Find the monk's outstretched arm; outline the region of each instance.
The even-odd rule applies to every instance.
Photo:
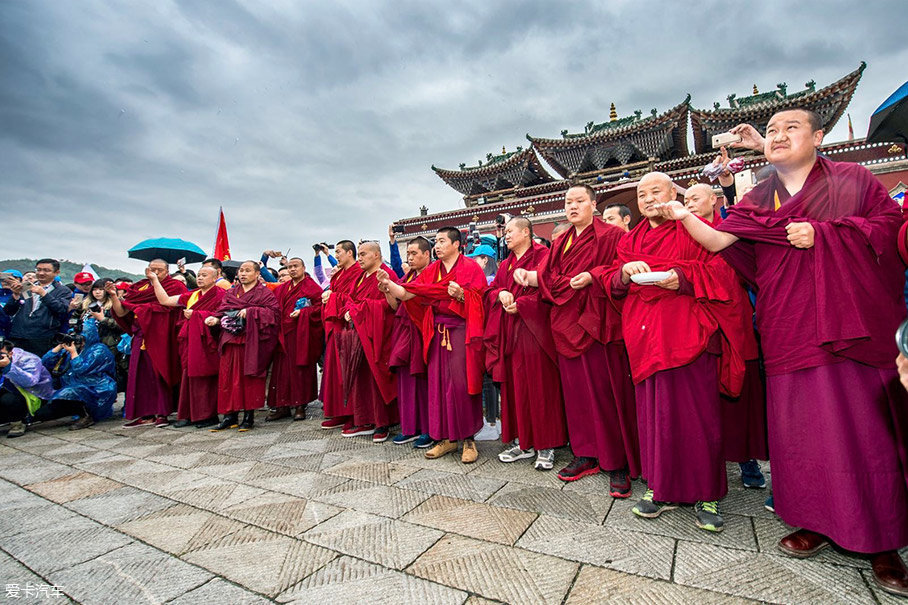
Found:
[[[387,288],[384,293],[388,294],[401,301],[409,300],[415,297],[415,294],[406,291],[404,287],[389,280],[387,280],[382,284]]]
[[[169,296],[164,289],[156,275],[152,273],[154,277],[150,278],[158,303],[164,306],[177,306],[179,300],[179,296]]]
[[[691,236],[706,249],[712,252],[718,252],[728,247],[737,241],[739,237],[715,229],[694,215],[678,202],[669,202],[660,208],[661,215],[672,220],[681,221]]]

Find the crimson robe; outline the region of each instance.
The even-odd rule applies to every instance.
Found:
[[[351,385],[348,400],[352,399],[353,406],[354,424],[358,426],[371,425],[385,427],[398,423],[397,400],[397,383],[389,365],[391,349],[391,336],[394,313],[383,294],[378,288],[378,281],[374,272],[368,275],[363,273],[354,285],[346,302],[346,312],[350,315],[352,326],[344,330],[341,351],[342,372],[351,377],[344,382]],[[382,266],[389,276],[395,275],[390,268]]]
[[[280,307],[280,319],[279,344],[275,348],[268,398],[271,407],[304,406],[318,397],[317,364],[323,345],[323,327],[321,321],[321,287],[306,273],[303,278],[295,285],[291,280],[280,284],[273,290]],[[308,298],[309,306],[300,309],[298,316],[291,317],[299,298]]]
[[[423,353],[428,369],[429,417],[430,435],[436,439],[458,440],[470,438],[482,427],[482,405],[481,398],[483,369],[482,342],[484,323],[482,296],[487,287],[485,274],[476,262],[460,254],[449,272],[441,261],[436,261],[430,265],[412,282],[403,285],[407,291],[417,296],[403,303],[412,321],[419,329],[422,337]],[[448,286],[453,281],[463,287],[464,302],[453,300],[447,293]]]
[[[177,322],[181,313],[178,309],[158,304],[153,286],[147,278],[130,285],[122,305],[130,312],[122,317],[113,314],[115,320],[123,330],[133,336],[133,348],[130,360],[129,377],[125,402],[125,414],[127,419],[156,415],[168,415],[174,411],[174,388],[178,384],[181,373],[179,352],[177,340]],[[161,280],[161,284],[168,296],[180,295],[187,291],[183,283],[168,276]]]
[[[219,361],[218,340],[204,323],[205,319],[213,315],[220,306],[225,292],[222,288],[213,287],[203,294],[198,290],[181,294],[177,307],[193,310],[189,318],[181,317],[178,339],[182,369],[179,400],[177,414],[179,419],[188,419],[195,422],[213,417],[217,414],[217,388]]]
[[[275,347],[278,343],[280,308],[274,293],[258,282],[251,290],[245,292],[242,285],[238,285],[227,291],[215,316],[221,317],[228,311],[246,309],[245,328],[236,335],[220,328],[219,349],[221,355],[219,369],[218,410],[222,415],[245,410],[253,410],[264,407],[266,374]]]
[[[420,331],[410,318],[405,305],[399,304],[394,316],[392,332],[392,347],[388,364],[396,371],[398,383],[398,406],[402,433],[408,435],[429,433],[428,412],[428,387],[426,361],[423,352],[423,344]],[[400,282],[406,284],[415,280],[419,273],[412,269]]]
[[[722,254],[758,290],[756,314],[767,374],[767,417],[776,511],[786,523],[825,534],[844,549],[870,553],[897,549],[908,544],[908,399],[893,364],[897,353],[893,334],[906,313],[903,296],[904,268],[898,260],[896,238],[902,221],[899,209],[880,182],[864,167],[818,157],[801,190],[792,197],[775,174],[762,182],[733,207],[718,228],[741,239]],[[815,228],[814,246],[804,250],[788,244],[786,224],[807,221]]]
[[[643,474],[658,500],[687,502],[720,500],[728,491],[722,437],[720,389],[733,397],[740,394],[746,359],[757,358],[750,303],[733,270],[716,254],[710,253],[692,238],[683,225],[670,220],[654,227],[644,219],[619,242],[616,263],[602,276],[610,294],[622,313],[622,326],[636,388]],[[634,261],[645,261],[653,271],[675,270],[679,278],[679,289],[669,290],[652,285],[622,284],[621,275],[624,264]]]
[[[543,300],[552,304],[551,323],[561,376],[569,438],[573,453],[577,456],[597,458],[601,467],[610,470],[627,467],[633,477],[639,475],[639,452],[634,394],[617,312],[607,299],[600,280],[594,279],[590,286],[577,290],[570,287],[570,280],[580,273],[589,272],[594,275],[613,264],[618,243],[624,234],[622,229],[594,217],[592,223],[578,235],[573,227],[559,236],[538,268],[539,289]]]
[[[551,305],[542,301],[537,288],[519,286],[513,279],[514,271],[519,268],[534,270],[549,252],[545,246],[532,242],[531,247],[518,259],[512,254],[499,265],[498,271],[485,296],[487,319],[484,337],[486,366],[493,380],[501,384],[502,441],[507,443],[517,438],[522,449],[546,449],[563,446],[567,440],[561,384],[550,320]],[[505,313],[498,296],[504,291],[512,293],[517,304],[518,314]]]
[[[347,267],[340,269],[336,267],[331,276],[330,285],[330,296],[322,311],[325,335],[325,348],[320,398],[323,403],[324,417],[335,418],[352,416],[352,410],[345,409],[345,395],[343,387],[343,380],[338,353],[338,344],[339,336],[345,325],[344,314],[347,297],[363,271],[357,262]]]

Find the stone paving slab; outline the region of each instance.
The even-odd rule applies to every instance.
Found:
[[[464,592],[347,556],[336,559],[292,588],[279,595],[276,600],[287,603],[342,603],[351,601],[351,595],[355,595],[355,602],[359,605],[379,605],[391,602],[431,605],[459,605],[468,597]]]
[[[674,578],[677,583],[766,601],[790,603],[874,603],[873,599],[858,570],[846,567],[833,567],[824,565],[815,561],[773,556],[766,554],[687,542],[679,542]]]
[[[69,502],[67,508],[108,526],[115,526],[126,522],[158,511],[175,505],[173,501],[132,487],[123,487],[103,493]]]
[[[187,505],[175,503],[170,507],[118,525],[116,529],[174,555],[178,555],[199,546],[239,531],[246,526],[242,523]]]
[[[700,605],[734,605],[758,602],[728,595],[656,580],[651,580],[589,565],[584,565],[579,574],[566,601],[566,605],[586,605],[592,603],[606,603],[618,605],[693,603]]]
[[[519,547],[541,553],[658,579],[670,580],[672,571],[674,539],[606,527],[543,515],[538,518],[517,543]]]
[[[336,557],[338,553],[315,545],[257,528],[246,527],[240,531],[208,543],[182,556],[185,561],[198,565],[253,591],[273,597],[297,583]]]
[[[120,605],[124,603],[163,603],[196,588],[212,579],[211,573],[176,559],[148,546],[133,543],[73,567],[50,574],[49,578],[57,585],[64,587],[66,593],[81,604]]]
[[[427,469],[423,469],[398,482],[397,486],[407,489],[411,489],[434,494],[483,502],[500,489],[505,486],[505,482],[500,480],[477,477]]]
[[[392,519],[355,511],[346,511],[307,531],[303,537],[309,542],[346,554],[354,556],[394,569],[402,570],[435,543],[443,534],[439,531]]]
[[[579,564],[549,556],[448,534],[407,569],[409,573],[486,597],[510,603],[561,603],[573,581]]]
[[[345,509],[318,502],[305,500],[297,497],[271,492],[267,492],[223,510],[223,514],[239,521],[293,537],[298,537],[308,530],[338,514]]]
[[[429,498],[430,494],[386,485],[378,485],[362,481],[352,480],[337,487],[331,491],[314,496],[316,500],[341,507],[393,518],[399,518]]]
[[[401,518],[406,521],[435,528],[444,531],[511,546],[526,530],[537,517],[535,513],[508,509],[446,496],[433,496]]]
[[[514,483],[505,486],[489,500],[490,504],[591,523],[598,524],[602,522],[612,505],[611,497],[600,495],[593,495]]]
[[[271,600],[219,578],[214,578],[208,582],[172,600],[168,601],[168,605],[263,605],[273,603]]]
[[[85,472],[80,472],[47,481],[28,485],[27,489],[53,502],[60,504],[87,497],[102,494],[123,487],[120,483]]]

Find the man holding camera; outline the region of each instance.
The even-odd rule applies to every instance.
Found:
[[[92,319],[85,321],[80,335],[62,335],[61,342],[43,356],[42,362],[60,386],[48,401],[32,414],[35,420],[44,421],[69,416],[79,416],[76,422],[69,426],[71,431],[90,427],[97,421],[109,418],[112,414],[117,391],[116,378],[116,360],[109,348],[99,340],[97,321]]]
[[[906,312],[903,297],[904,267],[898,259],[896,237],[902,221],[899,209],[880,182],[866,169],[856,164],[833,162],[816,154],[824,135],[820,118],[809,110],[793,109],[774,114],[767,126],[763,153],[777,171],[742,198],[715,230],[675,202],[662,208],[666,217],[680,221],[695,239],[712,251],[724,250],[724,256],[745,279],[759,287],[756,312],[767,376],[767,411],[775,510],[787,524],[802,528],[782,538],[777,547],[791,557],[808,558],[834,542],[842,548],[871,555],[874,580],[885,591],[908,596],[908,571],[896,551],[908,544],[908,406],[893,363],[896,353],[892,336]]]
[[[11,291],[13,295],[2,310],[12,318],[9,334],[19,347],[36,355],[41,356],[51,348],[53,336],[59,331],[61,323],[69,311],[69,303],[72,298],[72,292],[57,280],[60,270],[59,261],[52,259],[42,259],[36,262],[36,281],[29,281],[17,278],[8,273],[4,273],[3,286]]]
[[[10,423],[7,438],[14,438],[24,435],[26,431],[25,420],[28,415],[34,412],[53,395],[53,385],[51,376],[38,357],[34,354],[14,346],[11,341],[3,339],[0,342],[0,423]]]

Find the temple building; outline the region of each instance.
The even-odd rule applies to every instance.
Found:
[[[442,226],[453,226],[464,230],[473,222],[481,233],[493,233],[499,214],[522,215],[532,220],[536,234],[548,239],[555,224],[564,219],[563,204],[565,190],[575,182],[588,183],[596,192],[599,211],[612,202],[628,205],[637,221],[636,183],[643,174],[655,170],[667,173],[682,190],[707,179],[700,172],[719,152],[711,147],[711,137],[742,123],[750,123],[762,134],[772,114],[790,107],[806,107],[820,115],[826,132],[832,129],[844,113],[853,96],[866,65],[863,61],[856,70],[827,86],[818,89],[814,81],[807,82],[804,90],[789,94],[785,82],[762,94],[755,84],[752,95],[744,97],[727,96],[728,108],[716,103],[711,111],[692,108],[690,95],[676,106],[661,113],[653,108],[646,117],[641,110],[620,119],[612,103],[608,122],[586,124],[582,132],[561,131],[560,139],[526,135],[530,147],[486,155],[486,161],[472,167],[461,164],[458,170],[431,168],[448,185],[462,195],[463,208],[430,214],[422,206],[420,215],[395,221],[405,229],[398,239],[402,243],[419,235],[432,236]],[[874,172],[896,199],[903,200],[908,178],[908,160],[904,143],[867,143],[862,139],[824,144],[819,150],[833,160],[857,162]],[[760,152],[729,150],[745,160],[745,170],[757,171],[768,163]],[[688,149],[688,125],[692,132],[695,154]]]

